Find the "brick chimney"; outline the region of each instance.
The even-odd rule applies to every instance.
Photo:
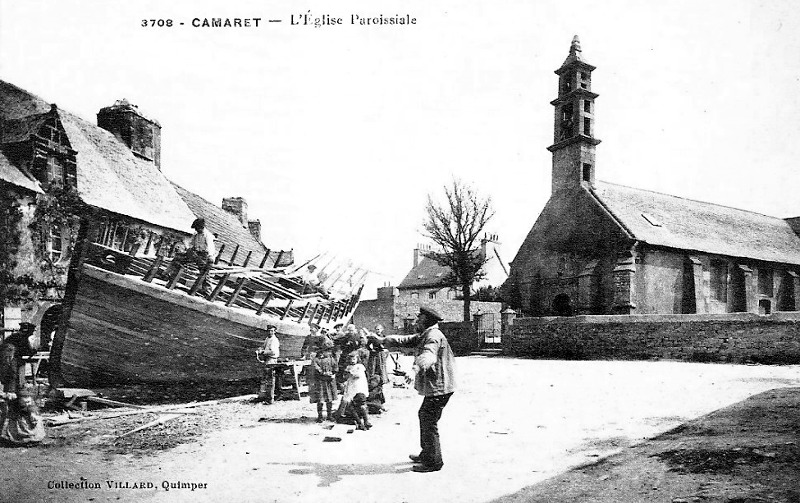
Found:
[[[117,101],[111,106],[102,108],[97,115],[98,126],[109,131],[130,149],[136,156],[153,162],[157,168],[161,170],[161,127],[158,122],[145,116],[136,105],[131,104],[125,98]]]
[[[247,203],[245,199],[241,197],[230,197],[226,198],[223,198],[222,205],[222,209],[234,215],[239,220],[243,227],[249,228],[247,216]]]
[[[248,220],[248,227],[251,234],[254,237],[256,241],[261,242],[261,225],[260,220]]]

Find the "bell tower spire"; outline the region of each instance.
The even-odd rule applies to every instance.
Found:
[[[595,181],[595,147],[601,141],[594,137],[595,105],[594,101],[599,95],[591,91],[591,74],[595,67],[586,62],[583,56],[579,39],[577,35],[572,39],[568,56],[560,68],[554,71],[559,76],[558,97],[550,103],[555,107],[554,142],[548,149],[553,154],[552,165],[552,193],[584,184],[593,185]]]

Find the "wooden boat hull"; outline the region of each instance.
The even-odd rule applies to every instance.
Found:
[[[103,386],[128,383],[167,383],[221,381],[248,379],[259,376],[260,366],[254,353],[263,343],[268,325],[277,326],[282,357],[299,357],[302,344],[309,331],[309,325],[279,320],[276,316],[257,315],[246,310],[222,305],[150,284],[139,279],[83,264],[70,316],[66,323],[60,358],[61,380],[73,386]]]

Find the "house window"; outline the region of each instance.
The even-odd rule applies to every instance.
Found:
[[[434,291],[428,293],[428,299],[432,300],[435,299],[436,299],[436,292]]]
[[[454,299],[455,297],[455,290],[451,288],[447,290],[447,299],[450,300]]]
[[[415,300],[419,298],[419,294],[417,292],[413,292],[410,297],[412,298],[410,299],[415,299]]]
[[[773,271],[770,269],[766,269],[758,268],[758,294],[768,296],[773,296]]]
[[[584,112],[589,113],[591,113],[591,101],[587,100],[584,100],[583,105]]]
[[[591,119],[587,117],[584,117],[583,122],[583,131],[585,135],[590,136],[591,136],[591,132],[590,127],[591,123]]]
[[[580,76],[582,80],[588,80],[588,73],[584,72],[580,72]]]
[[[718,301],[725,302],[727,301],[727,285],[728,267],[726,262],[722,261],[712,261],[710,265],[710,290],[711,298]]]
[[[61,160],[54,156],[49,156],[47,159],[47,180],[49,184],[59,187],[63,187],[64,183],[64,166]]]
[[[52,262],[57,262],[61,259],[63,254],[62,237],[62,228],[58,225],[51,225],[48,230],[47,254]]]

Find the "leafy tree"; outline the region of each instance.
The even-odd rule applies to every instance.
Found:
[[[478,240],[487,223],[494,215],[490,197],[484,197],[468,184],[454,178],[451,185],[444,186],[444,199],[438,201],[429,194],[426,206],[426,216],[423,226],[426,235],[442,250],[425,254],[440,265],[449,268],[450,274],[445,280],[460,287],[464,305],[464,321],[470,321],[470,298],[472,284],[484,276],[483,266],[488,259],[481,252]]]

